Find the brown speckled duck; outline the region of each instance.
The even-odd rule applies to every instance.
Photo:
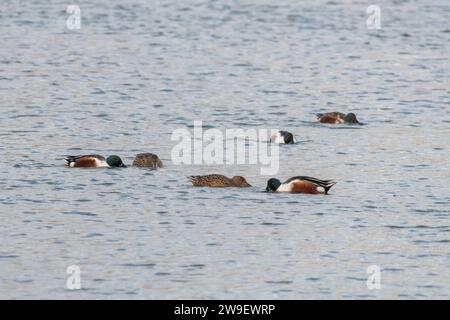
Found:
[[[225,176],[217,174],[208,174],[210,175],[196,176],[190,176],[190,179],[193,185],[199,187],[252,187],[247,182],[245,178],[241,176],[235,176],[231,179]]]
[[[133,166],[144,168],[151,168],[155,169],[157,168],[161,168],[163,165],[162,161],[160,160],[158,156],[152,153],[143,153],[136,155],[136,156],[133,162]]]

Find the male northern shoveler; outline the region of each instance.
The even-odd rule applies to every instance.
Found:
[[[355,114],[354,113],[350,113],[346,114],[338,112],[331,112],[327,113],[321,113],[317,114],[317,115],[319,122],[323,123],[334,124],[361,124],[357,119]]]
[[[296,176],[298,177],[293,177],[282,183],[278,179],[272,178],[268,180],[266,191],[281,192],[301,193],[314,194],[318,194],[320,193],[327,194],[329,190],[336,182],[329,180],[322,180],[311,177],[303,176]]]
[[[296,141],[292,133],[291,133],[287,131],[278,131],[278,132],[273,134],[270,141],[273,143],[282,144],[292,144],[296,143]]]
[[[159,167],[159,168],[163,166],[162,162],[156,154],[150,153],[137,154],[133,162],[133,166],[147,168],[153,168],[155,169]]]
[[[106,158],[100,155],[84,155],[82,156],[67,156],[65,160],[67,162],[67,166],[72,167],[87,168],[89,167],[93,168],[110,167],[126,167],[119,156],[113,155]]]
[[[231,179],[225,176],[217,174],[209,174],[211,175],[195,176],[190,176],[190,179],[193,185],[193,186],[206,187],[252,187],[247,182],[245,178],[241,176],[235,176]]]

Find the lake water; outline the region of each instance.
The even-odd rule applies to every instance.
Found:
[[[154,1],[124,0],[114,4],[109,1],[76,1],[81,9],[81,30],[67,29],[66,1],[29,1],[3,1],[0,5],[0,218],[0,298],[113,299],[229,299],[236,298],[275,299],[450,298],[450,67],[450,5],[448,1],[378,1],[381,11],[381,29],[367,29],[367,1],[264,1],[250,0],[220,1]],[[261,175],[259,165],[175,165],[171,160],[173,130],[192,127],[195,120],[210,128],[278,128],[294,132],[300,143],[280,147],[280,169],[275,176],[283,180],[297,174],[338,181],[327,196],[264,193],[268,176]],[[85,170],[64,168],[63,155],[92,153],[120,155],[128,165],[139,152],[156,152],[166,165],[157,172],[133,168]],[[245,189],[208,189],[191,187],[187,175],[211,173],[245,176],[254,187]],[[355,112],[365,126],[329,126],[316,123],[315,113],[325,111]],[[81,269],[81,290],[67,290],[67,268],[75,264]],[[369,267],[380,268],[380,289],[368,289]]]

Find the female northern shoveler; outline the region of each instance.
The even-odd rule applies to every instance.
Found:
[[[278,132],[272,135],[270,140],[272,143],[285,144],[292,144],[296,143],[296,141],[292,133],[291,133],[287,131],[278,131]]]
[[[247,182],[245,178],[241,176],[235,176],[231,179],[225,176],[216,174],[209,174],[211,175],[197,176],[190,176],[191,181],[194,186],[205,187],[252,187]]]
[[[337,124],[343,124],[341,123],[350,124],[361,124],[357,119],[355,114],[353,113],[344,114],[339,112],[331,112],[322,114],[321,113],[317,114],[318,119],[320,123]]]
[[[159,168],[163,166],[162,162],[157,155],[150,153],[141,153],[143,154],[138,154],[135,158],[133,162],[133,166],[148,168]]]
[[[296,176],[298,177],[293,177],[282,183],[277,179],[273,178],[269,179],[267,185],[266,191],[281,192],[301,193],[314,194],[318,194],[320,193],[327,194],[329,190],[336,182],[329,180],[322,180],[311,177],[301,176]]]
[[[65,160],[67,162],[67,166],[72,167],[86,168],[91,167],[91,168],[112,167],[126,167],[119,156],[113,155],[105,159],[102,155],[84,155],[82,156],[67,156]]]

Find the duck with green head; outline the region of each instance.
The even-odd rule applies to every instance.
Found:
[[[83,155],[81,156],[67,156],[65,159],[67,166],[71,167],[82,168],[115,168],[119,167],[124,168],[126,166],[120,157],[116,155],[112,155],[107,158],[100,155]]]
[[[266,190],[268,192],[284,192],[295,193],[318,194],[328,194],[329,189],[337,183],[332,180],[323,180],[312,177],[306,176],[297,176],[289,179],[282,183],[281,181],[275,178],[268,179]]]
[[[327,113],[321,113],[317,114],[318,119],[320,123],[335,124],[362,124],[357,119],[355,114],[354,113],[350,113],[346,114],[338,112],[329,112]]]

